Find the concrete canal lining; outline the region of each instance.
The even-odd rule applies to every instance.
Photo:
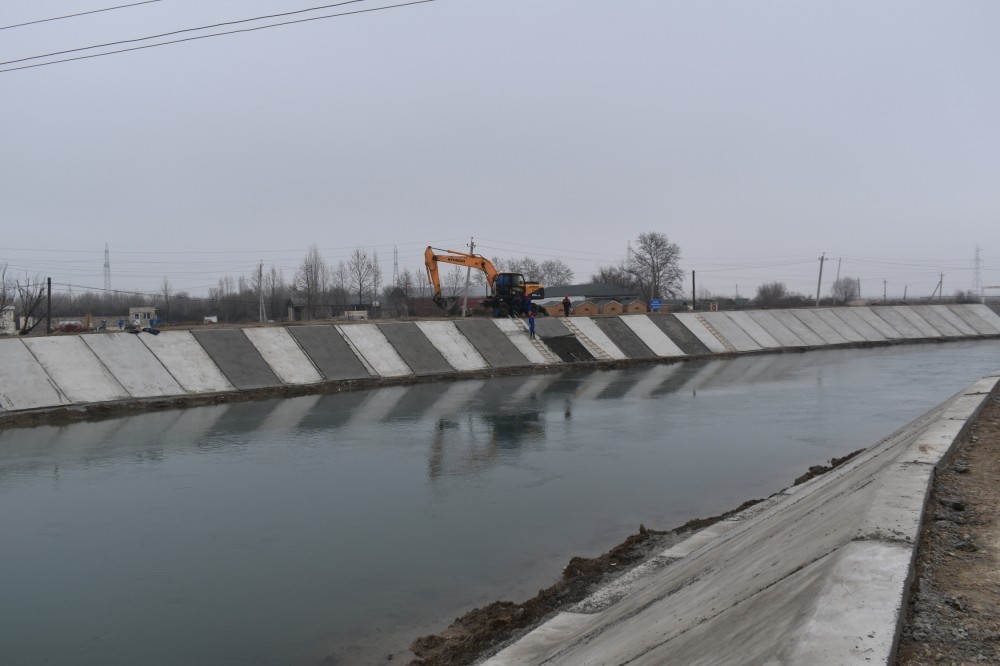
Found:
[[[879,342],[883,341],[887,338],[870,324],[860,313],[848,308],[841,308],[837,310],[837,315],[854,330],[861,335],[864,340],[871,342]]]
[[[562,612],[483,663],[488,666],[693,663],[818,664],[891,663],[911,579],[913,558],[934,471],[973,421],[1000,378],[994,375],[978,382],[827,474],[786,490],[677,544],[566,612]]]
[[[619,360],[629,358],[591,318],[578,318],[573,322],[582,334],[613,359]]]
[[[806,346],[806,342],[801,339],[790,329],[785,324],[781,323],[775,315],[768,311],[750,311],[746,314],[763,328],[778,342],[781,347],[797,347]]]
[[[424,375],[445,373],[454,371],[454,369],[414,322],[378,324],[380,330],[389,342],[415,374]]]
[[[216,329],[191,332],[196,339],[231,383],[238,389],[253,389],[276,386],[282,382],[250,341],[242,329]]]
[[[507,337],[489,319],[462,319],[454,322],[458,329],[472,344],[491,367],[499,368],[523,366],[527,364],[527,359]]]
[[[847,340],[822,319],[812,310],[790,310],[789,312],[798,319],[818,336],[822,340],[822,344],[830,345],[843,344],[847,342]]]
[[[650,350],[655,356],[664,357],[680,357],[686,355],[679,346],[669,339],[660,328],[653,324],[647,316],[642,314],[635,314],[631,315],[624,315],[619,320],[629,327]]]
[[[265,328],[246,328],[244,331],[248,339],[281,382],[288,384],[307,384],[322,381],[322,376],[291,335],[287,329],[279,327],[269,327]]]
[[[783,345],[773,336],[757,321],[744,311],[735,311],[727,313],[730,319],[745,332],[762,348],[778,348]]]
[[[183,388],[186,392],[197,393],[231,391],[235,388],[189,331],[165,331],[156,336],[145,334],[137,334],[138,339],[148,348],[171,375]]]
[[[675,359],[693,355],[818,347],[847,343],[864,344],[903,339],[939,340],[1000,335],[1000,316],[981,305],[938,305],[665,314],[559,318],[541,316],[536,323],[537,339],[529,340],[524,320],[447,320],[230,329],[217,328],[137,334],[58,335],[0,342],[0,408],[3,422],[15,420],[17,412],[151,398],[182,399],[186,396],[241,390],[254,391],[358,380],[434,375],[596,361],[605,363],[652,359]]]
[[[656,357],[653,352],[630,327],[625,324],[619,316],[611,318],[599,318],[594,320],[597,325],[614,343],[620,349],[631,359],[650,358]]]
[[[480,370],[486,368],[489,364],[472,344],[458,329],[452,321],[421,321],[416,323],[420,329],[448,361],[455,370],[464,371]]]
[[[647,315],[651,322],[655,325],[680,348],[685,355],[701,355],[710,353],[709,348],[671,313]]]
[[[5,411],[26,410],[69,404],[71,400],[65,397],[25,345],[21,339],[0,339],[0,408]]]
[[[132,397],[146,397],[176,395],[184,391],[176,380],[139,339],[137,334],[117,332],[119,333],[82,335],[80,338],[100,360]]]
[[[130,397],[128,393],[107,368],[81,339],[79,336],[62,336],[60,337],[33,337],[24,339],[24,343],[46,373],[52,379],[70,402],[104,402],[124,399]]]
[[[326,380],[335,380],[367,379],[372,376],[337,328],[331,325],[291,326],[289,331]]]

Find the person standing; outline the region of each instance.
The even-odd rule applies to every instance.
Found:
[[[529,308],[527,317],[528,317],[529,338],[535,338],[535,320],[534,307]]]
[[[562,304],[564,313],[564,317],[569,317],[570,311],[571,302],[569,296],[565,295],[563,301],[562,299]]]

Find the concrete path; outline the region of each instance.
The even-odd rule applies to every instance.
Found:
[[[487,666],[609,664],[886,664],[893,655],[926,498],[936,466],[975,417],[1000,378],[996,374],[978,382],[835,470],[777,495],[670,548],[573,608],[556,616],[486,662]]]

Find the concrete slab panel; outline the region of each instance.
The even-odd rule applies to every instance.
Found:
[[[380,330],[375,324],[357,324],[353,325],[344,325],[336,327],[345,337],[364,360],[379,376],[390,377],[407,376],[413,374],[409,367]]]
[[[672,314],[666,313],[647,315],[651,322],[659,328],[687,355],[699,355],[711,353],[706,345]]]
[[[740,311],[723,313],[745,332],[759,345],[763,348],[778,348],[782,346],[780,342],[763,328],[756,320],[749,316],[749,313]]]
[[[925,307],[927,307],[949,323],[960,332],[963,336],[972,336],[977,335],[977,331],[954,312],[945,305],[930,305]]]
[[[707,312],[700,315],[739,351],[753,351],[763,349],[760,345],[723,312]]]
[[[949,321],[936,311],[929,306],[910,306],[911,310],[917,314],[929,324],[943,337],[962,337],[964,334]]]
[[[925,337],[922,333],[905,318],[889,306],[871,307],[871,312],[884,320],[894,329],[899,332],[903,339],[916,339]]]
[[[770,311],[748,311],[747,314],[763,328],[784,347],[798,347],[807,346],[807,343],[796,335],[793,331],[784,324]]]
[[[626,354],[617,346],[591,318],[587,317],[574,317],[572,323],[585,336],[613,359],[620,360],[628,358]]]
[[[454,372],[453,368],[415,323],[411,322],[393,323],[378,324],[379,329],[385,336],[389,342],[414,373],[418,375],[428,375]]]
[[[129,394],[79,336],[59,336],[23,339],[24,343],[65,396],[73,403],[103,402],[128,398]]]
[[[159,360],[139,338],[144,337],[158,337],[145,333],[137,334],[119,333],[91,334],[79,336],[108,369],[120,384],[134,397],[148,397],[185,394],[185,391]]]
[[[207,330],[192,331],[192,335],[208,354],[230,382],[236,389],[253,389],[280,385],[281,381],[241,329],[213,329]]]
[[[489,367],[488,363],[472,344],[458,329],[452,321],[421,321],[416,324],[431,342],[448,361],[455,370],[463,371],[483,369]]]
[[[726,353],[728,350],[723,342],[704,326],[694,313],[677,313],[675,316],[680,323],[686,328],[703,344],[713,353]]]
[[[807,346],[821,346],[827,344],[821,337],[801,320],[794,315],[792,310],[774,310],[769,312],[781,324],[787,328]]]
[[[629,327],[657,357],[679,357],[687,355],[671,339],[644,314],[636,314],[632,315],[622,315],[620,319]]]
[[[942,334],[921,317],[909,306],[888,306],[897,312],[920,332],[922,337],[927,338],[939,338]]]
[[[558,337],[562,337],[571,335],[571,331],[556,317],[542,317],[536,319],[536,336],[544,339]]]
[[[326,380],[366,379],[372,377],[365,365],[357,356],[342,334],[336,327],[328,325],[293,326],[287,329]]]
[[[620,317],[612,317],[608,318],[598,318],[593,320],[597,325],[615,344],[621,350],[630,358],[654,358],[655,354],[627,325],[622,322]]]
[[[812,310],[798,309],[789,310],[795,317],[801,321],[818,335],[823,340],[825,344],[842,344],[847,342],[846,338],[838,333]]]
[[[814,310],[815,314],[834,330],[836,333],[849,342],[863,342],[867,339],[847,323],[844,319],[839,316],[841,308],[835,309],[822,309]]]
[[[531,364],[546,364],[547,362],[545,358],[528,337],[527,331],[517,322],[508,318],[499,318],[491,320],[493,323],[502,333],[504,333]],[[537,334],[537,323],[536,326],[536,339],[540,344],[544,344],[541,339]]]
[[[998,330],[993,324],[983,318],[973,306],[964,304],[951,304],[947,306],[968,324],[976,330],[978,334],[985,335],[995,334]]]
[[[157,358],[186,392],[199,393],[234,390],[233,386],[206,352],[189,331],[167,331],[155,336],[142,334],[136,336]]]
[[[4,410],[20,410],[40,408],[69,404],[70,400],[60,390],[20,339],[0,339],[0,407]]]
[[[993,327],[996,332],[1000,334],[1000,316],[986,305],[981,303],[979,304],[965,304],[966,309],[973,312],[989,325]]]
[[[462,319],[454,322],[458,329],[473,345],[490,366],[495,368],[524,366],[529,364],[527,358],[519,352],[516,346],[488,319]]]
[[[872,342],[883,341],[887,338],[883,335],[869,323],[853,308],[844,307],[833,310],[836,314],[865,340]]]
[[[889,322],[875,314],[872,308],[866,307],[858,307],[852,309],[859,317],[875,329],[888,340],[906,338],[903,334],[892,326]]]
[[[308,384],[321,382],[323,377],[285,327],[267,327],[265,328],[245,328],[244,333],[282,383],[291,384]]]
[[[800,633],[796,636],[795,649],[789,654],[787,664],[882,664],[891,663],[895,642],[897,618],[902,609],[904,595],[908,586],[907,572],[912,558],[911,548],[902,544],[855,542],[844,546],[836,555],[833,568],[824,577],[824,587],[820,594],[820,602],[815,604]]]

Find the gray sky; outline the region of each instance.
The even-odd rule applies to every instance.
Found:
[[[864,296],[888,294],[930,295],[943,271],[945,294],[972,287],[974,248],[982,246],[982,283],[1000,285],[1000,2],[675,2],[664,0],[439,0],[427,4],[320,21],[0,74],[2,157],[0,161],[0,258],[14,270],[51,275],[55,283],[103,287],[104,244],[110,245],[113,288],[155,291],[166,275],[174,288],[202,294],[223,275],[251,274],[260,259],[291,277],[311,243],[334,265],[357,247],[377,251],[385,277],[392,277],[392,246],[398,246],[400,267],[421,271],[424,246],[461,248],[473,235],[482,254],[562,259],[583,282],[597,266],[622,260],[628,241],[644,231],[659,231],[681,246],[683,267],[714,293],[752,295],[759,283],[776,279],[805,294],[815,293],[819,254],[827,252],[824,293],[837,272],[861,278]],[[0,60],[16,58],[324,4],[319,0],[164,0],[142,6],[0,31]],[[39,0],[0,5],[0,26],[122,4],[134,0]],[[391,4],[370,0],[299,17]]]

